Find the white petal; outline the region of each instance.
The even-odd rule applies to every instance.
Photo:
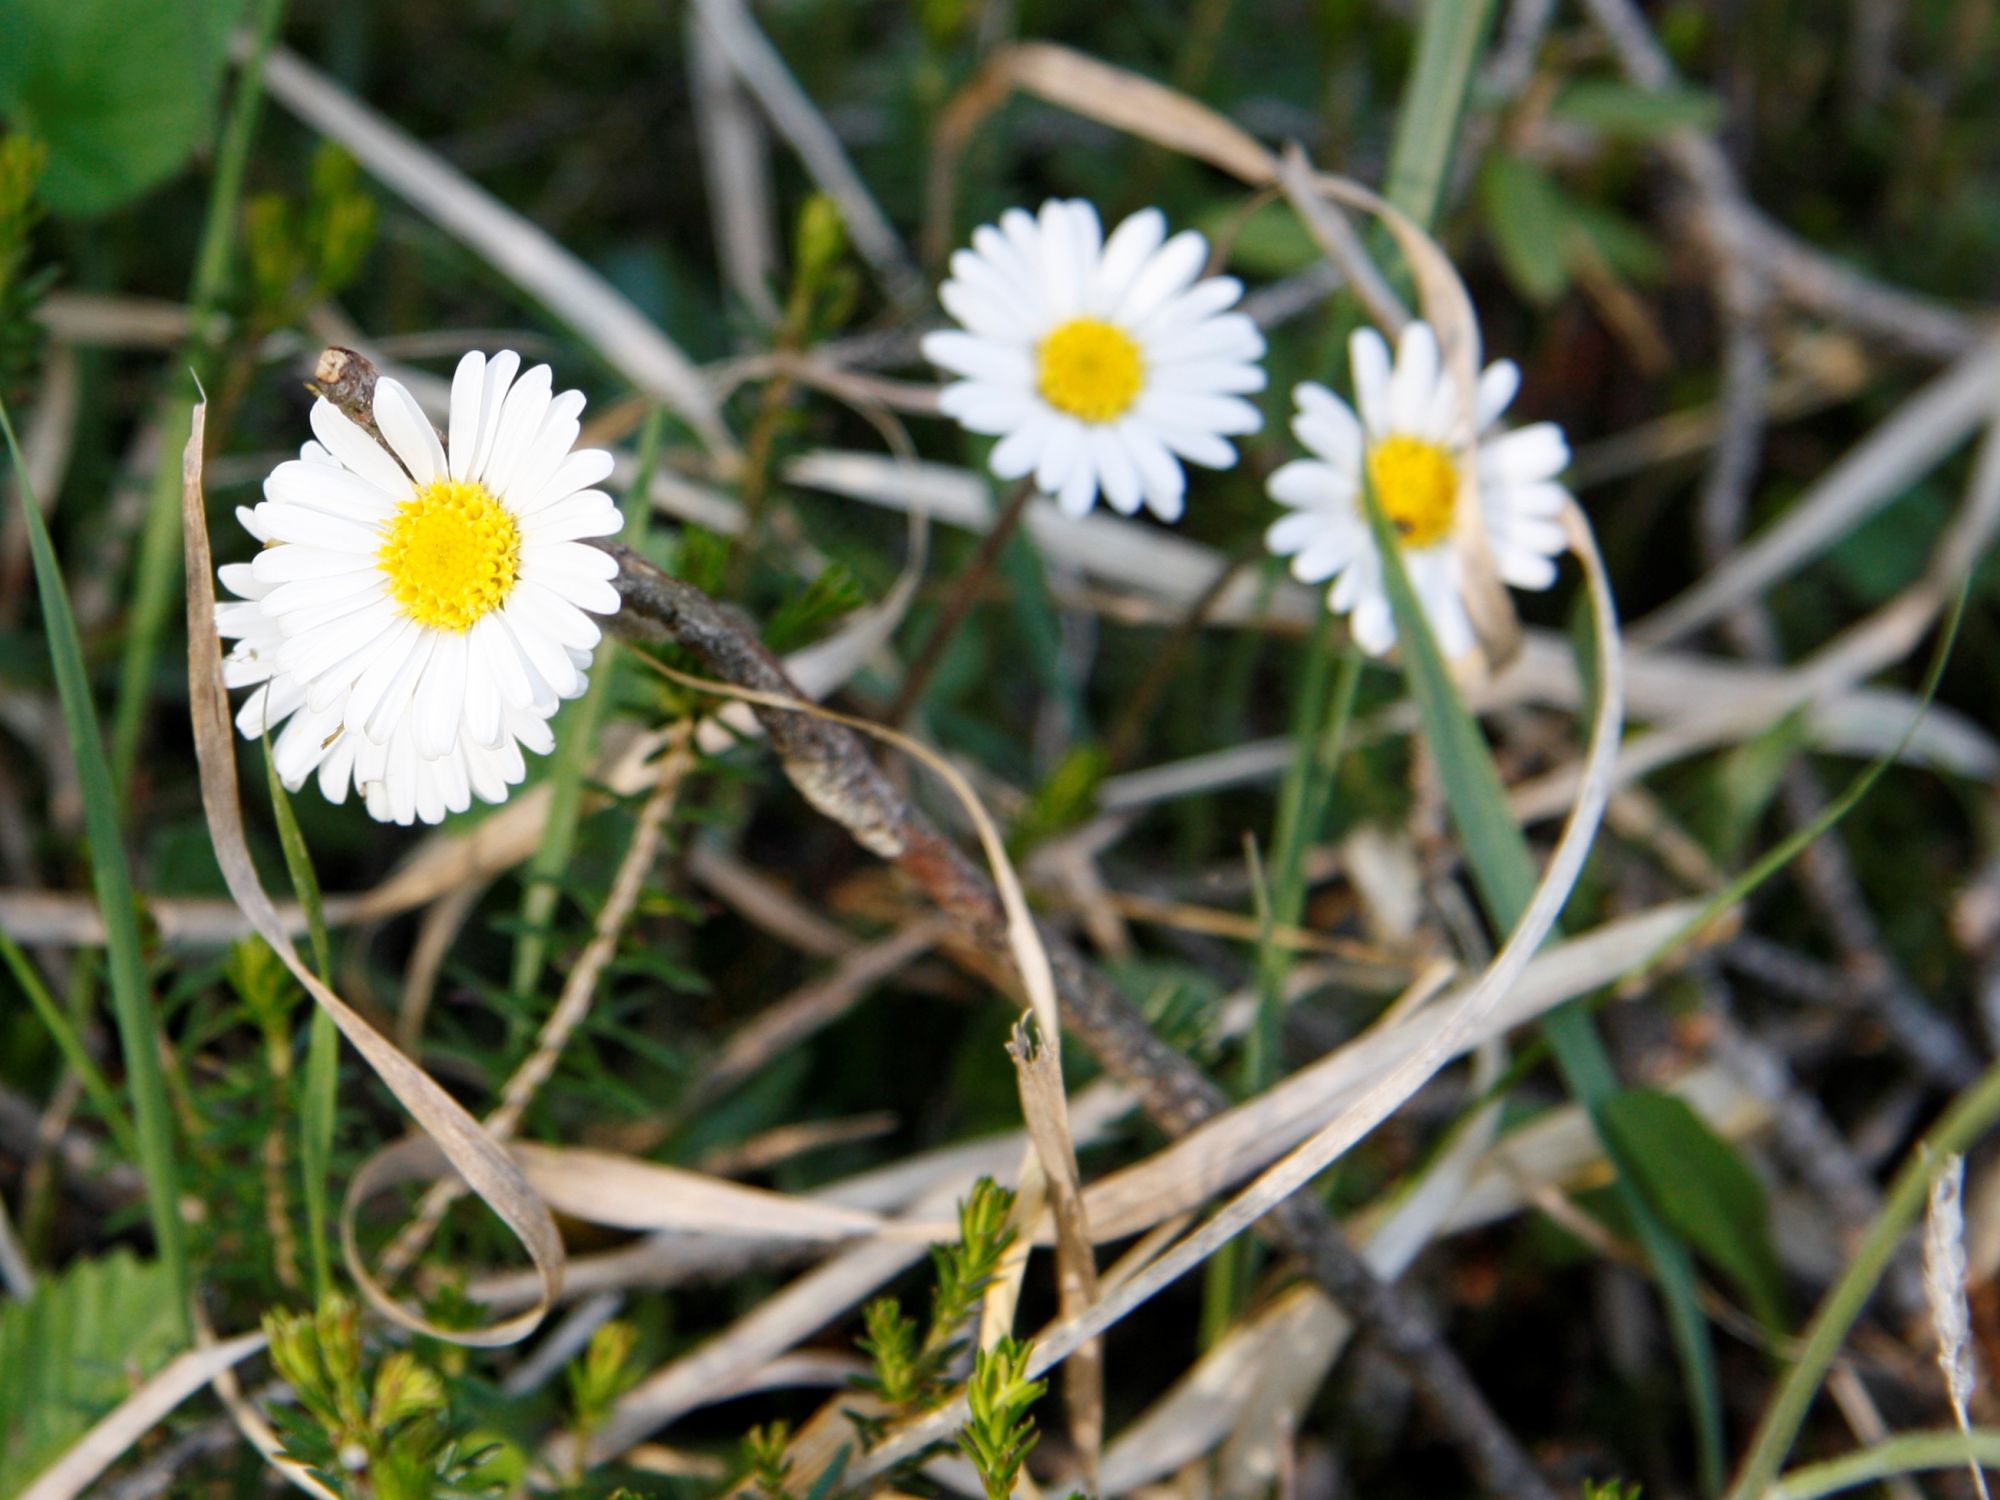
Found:
[[[1089,431],[1088,438],[1092,463],[1107,500],[1116,511],[1127,516],[1137,513],[1142,501],[1141,486],[1137,468],[1118,429],[1099,426]]]
[[[940,330],[926,335],[921,343],[924,356],[933,363],[955,374],[972,378],[1024,386],[1032,383],[1033,373],[1027,350],[1019,345],[1009,345],[954,330]]]
[[[364,734],[364,723],[374,712],[406,663],[421,650],[428,660],[427,632],[415,621],[401,616],[382,639],[377,649],[361,670],[349,676],[343,719],[344,726],[358,737]],[[370,736],[380,741],[387,736]]]
[[[1058,505],[1064,514],[1080,518],[1093,508],[1098,490],[1099,476],[1093,460],[1087,452],[1080,451],[1077,458],[1063,482],[1056,497]]]
[[[1521,377],[1519,367],[1512,361],[1503,359],[1490,364],[1478,379],[1476,407],[1476,429],[1482,433],[1501,417],[1518,392]]]
[[[1043,450],[1050,440],[1057,425],[1057,419],[1045,411],[1037,408],[1026,423],[1005,437],[993,450],[989,462],[992,473],[1004,481],[1023,477],[1036,467]]]
[[[1263,423],[1258,408],[1240,398],[1156,389],[1147,390],[1140,398],[1137,409],[1141,416],[1165,429],[1184,428],[1225,435],[1243,434],[1257,431]]]
[[[448,458],[451,477],[462,481],[467,480],[479,447],[486,364],[486,358],[482,351],[472,350],[464,355],[455,370],[451,387],[448,434]]]
[[[387,676],[379,697],[371,706],[363,702],[362,686],[359,681],[348,705],[345,722],[350,731],[358,729],[377,743],[391,743],[392,749],[406,715],[410,714],[426,670],[447,633],[424,627],[418,631],[411,645]]]
[[[500,412],[498,434],[482,480],[490,492],[504,499],[509,498],[516,475],[532,448],[552,400],[552,372],[545,363],[528,370],[514,383]]]
[[[505,620],[511,635],[528,663],[547,686],[559,696],[567,696],[579,679],[577,669],[554,635],[540,623],[540,612],[527,597],[528,590],[519,587],[497,614]]]
[[[1395,368],[1389,384],[1387,405],[1390,430],[1427,435],[1427,419],[1440,378],[1438,345],[1435,333],[1424,321],[1414,320],[1405,327],[1399,340]]]
[[[1386,597],[1380,591],[1368,594],[1355,603],[1350,614],[1350,628],[1357,644],[1369,655],[1379,657],[1386,655],[1396,642],[1396,631],[1391,607]]]
[[[1225,439],[1209,432],[1190,428],[1155,425],[1153,429],[1170,450],[1189,462],[1208,468],[1221,470],[1232,467],[1237,459],[1236,449]]]
[[[1025,389],[1015,390],[973,381],[960,381],[946,387],[940,392],[939,410],[968,430],[982,435],[997,436],[1010,432],[1024,423],[1036,408],[1035,399]]]
[[[1538,422],[1490,439],[1481,445],[1479,456],[1482,470],[1511,483],[1524,484],[1552,479],[1569,466],[1569,449],[1561,427],[1551,422]]]
[[[1311,510],[1300,510],[1285,514],[1270,524],[1265,533],[1266,548],[1277,556],[1289,556],[1301,552],[1325,529],[1326,519]]]
[[[547,590],[564,602],[578,609],[606,615],[617,613],[621,602],[620,595],[612,584],[596,577],[583,575],[545,557],[523,558],[519,578]]]
[[[399,498],[409,493],[410,480],[396,460],[377,440],[327,400],[315,399],[308,416],[312,429],[329,454],[343,467],[388,497]],[[312,468],[324,468],[324,464],[312,463]]]
[[[287,640],[279,653],[280,669],[309,684],[352,657],[365,657],[378,647],[401,617],[392,601],[382,599],[338,627],[311,632]],[[344,689],[354,678],[349,677],[338,685]]]
[[[587,490],[569,496],[554,504],[534,512],[522,519],[521,528],[525,543],[572,542],[583,538],[613,536],[622,529],[625,519],[609,496],[600,491]],[[617,565],[599,549],[593,548],[609,565],[614,573]]]
[[[1018,312],[1018,306],[981,293],[967,282],[948,281],[939,289],[940,302],[963,327],[986,338],[1024,342],[1032,336]]]
[[[1391,431],[1388,398],[1390,375],[1390,361],[1387,346],[1380,333],[1370,326],[1355,331],[1350,340],[1350,355],[1354,379],[1356,403],[1362,423],[1370,435],[1384,435]]]
[[[490,747],[498,743],[503,727],[503,706],[498,680],[488,658],[487,637],[479,635],[476,627],[464,635],[464,701],[463,730],[470,744]]]
[[[384,376],[377,383],[373,409],[377,425],[393,452],[420,487],[449,474],[444,451],[430,422],[415,399],[401,383]]]
[[[526,456],[521,462],[510,487],[509,501],[520,514],[522,501],[538,499],[569,456],[580,435],[580,415],[585,399],[579,391],[562,392],[551,401],[548,413]]]
[[[1199,273],[1207,255],[1206,241],[1199,232],[1188,230],[1174,236],[1151,258],[1123,292],[1114,310],[1120,322],[1129,327],[1142,323],[1168,300],[1186,289]]]
[[[461,716],[465,706],[468,667],[466,639],[461,632],[442,633],[412,704],[418,753],[432,760],[452,753],[458,746]]]
[[[375,524],[387,520],[394,512],[398,501],[369,481],[342,468],[312,464],[296,460],[280,464],[263,482],[267,503],[258,507],[258,522],[270,529],[275,525],[269,509],[270,505],[285,505],[314,510],[344,519]],[[407,479],[401,481],[406,498],[409,488]],[[279,540],[290,540],[273,529],[273,535]]]
[[[478,621],[468,633],[471,649],[471,670],[479,670],[482,663],[495,684],[502,702],[510,706],[524,709],[534,702],[536,696],[526,662],[500,613],[490,612]]]
[[[502,350],[487,361],[481,398],[478,448],[472,459],[468,479],[483,482],[499,433],[500,415],[520,365],[520,356],[514,350]]]
[[[536,495],[523,497],[511,505],[517,516],[526,517],[573,494],[596,485],[610,477],[615,468],[615,459],[608,451],[597,449],[578,449],[568,455]]]
[[[1119,427],[1138,471],[1148,508],[1162,521],[1177,521],[1184,510],[1185,472],[1150,425],[1134,419],[1127,419]]]
[[[1315,459],[1302,459],[1287,462],[1271,474],[1266,484],[1267,492],[1280,504],[1317,511],[1352,509],[1357,486],[1351,473]]]
[[[1058,417],[1053,422],[1036,465],[1035,476],[1036,487],[1043,493],[1053,495],[1064,487],[1074,469],[1087,461],[1084,455],[1085,440],[1082,424],[1066,417]]]
[[[1129,216],[1112,233],[1104,246],[1089,292],[1091,306],[1100,310],[1111,311],[1142,268],[1164,241],[1167,226],[1163,215],[1157,208],[1147,208]]]

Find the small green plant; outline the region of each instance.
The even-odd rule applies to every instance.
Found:
[[[1614,1479],[1603,1481],[1584,1481],[1580,1500],[1640,1500],[1641,1488],[1638,1484]]]
[[[912,1407],[938,1394],[948,1382],[950,1366],[963,1346],[961,1334],[1016,1234],[1009,1222],[1016,1194],[982,1177],[959,1206],[959,1236],[955,1243],[933,1247],[932,1257],[936,1280],[928,1328],[919,1343],[915,1321],[904,1315],[899,1298],[877,1297],[863,1310],[867,1333],[858,1344],[870,1357],[874,1371],[858,1383],[893,1407]]]
[[[370,1365],[361,1332],[359,1310],[351,1300],[336,1294],[325,1299],[315,1313],[269,1314],[264,1322],[272,1364],[297,1395],[298,1408],[280,1408],[277,1414],[287,1456],[306,1465],[319,1480],[348,1500],[469,1500],[494,1494],[501,1486],[478,1477],[489,1450],[466,1453],[452,1423],[445,1381],[408,1349],[391,1351]]]
[[[790,1500],[787,1481],[792,1465],[788,1450],[792,1435],[791,1423],[781,1420],[765,1425],[752,1426],[743,1441],[746,1472],[745,1481],[767,1500]]]
[[[567,1368],[575,1430],[580,1440],[596,1430],[608,1418],[618,1399],[636,1383],[640,1373],[631,1361],[637,1341],[636,1329],[626,1321],[611,1321],[595,1330],[583,1355]]]
[[[279,193],[254,195],[244,207],[244,232],[252,324],[261,331],[288,326],[315,304],[345,289],[355,279],[375,238],[378,213],[376,201],[362,185],[354,159],[336,147],[324,144],[313,157],[309,194],[301,204]]]
[[[956,1438],[960,1448],[979,1473],[988,1500],[1008,1500],[1022,1466],[1037,1441],[1038,1433],[1030,1410],[1046,1389],[1046,1381],[1028,1378],[1027,1369],[1032,1351],[1027,1343],[1008,1336],[975,1355],[973,1371],[966,1392],[971,1416]]]

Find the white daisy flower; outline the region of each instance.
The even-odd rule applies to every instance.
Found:
[[[1262,417],[1242,395],[1264,389],[1263,338],[1247,315],[1227,312],[1241,297],[1241,283],[1225,276],[1198,280],[1208,252],[1202,235],[1189,230],[1167,240],[1163,214],[1151,208],[1128,217],[1106,240],[1095,208],[1085,201],[1050,200],[1035,217],[1018,208],[974,232],[971,248],[955,252],[939,299],[964,330],[933,332],[922,341],[925,357],[957,377],[942,391],[941,409],[973,433],[1000,437],[989,462],[995,475],[1008,481],[1028,475],[1071,516],[1089,512],[1101,488],[1112,507],[1129,516],[1143,504],[1164,521],[1175,521],[1184,511],[1184,461],[1220,470],[1234,465],[1237,451],[1227,438],[1258,430]]]
[[[386,447],[323,399],[311,411],[317,443],[268,477],[257,523],[271,543],[249,567],[264,592],[257,603],[282,636],[276,667],[314,715],[334,712],[347,734],[390,749],[406,724],[416,760],[438,762],[463,746],[502,752],[514,738],[512,710],[545,718],[562,698],[576,696],[601,630],[589,614],[616,611],[615,561],[582,539],[614,534],[622,521],[609,495],[590,487],[610,475],[612,456],[597,449],[574,450],[584,398],[575,391],[554,395],[547,365],[515,378],[520,358],[507,350],[489,360],[475,351],[462,360],[453,379],[448,446],[440,441],[407,388],[387,377],[377,384],[373,413]]]
[[[428,762],[414,755],[414,732],[407,717],[384,746],[343,730],[344,700],[317,711],[307,707],[305,688],[276,669],[284,637],[261,603],[274,586],[259,580],[251,563],[235,563],[219,568],[220,581],[239,597],[217,601],[217,633],[236,642],[222,663],[226,688],[254,688],[237,713],[239,732],[253,740],[272,733],[272,761],[286,789],[297,793],[316,770],[322,795],[339,805],[353,786],[379,821],[439,823],[447,812],[465,812],[473,794],[490,803],[500,803],[526,776],[523,747],[545,754],[553,749],[553,735],[546,717],[534,709],[503,708],[506,733],[500,746],[488,749],[465,735],[451,753]],[[261,507],[236,511],[241,524],[258,540],[272,544],[259,514]],[[307,461],[332,462],[315,443],[302,452]]]
[[[1270,476],[1270,496],[1292,510],[1269,527],[1266,542],[1275,554],[1292,557],[1291,572],[1305,584],[1334,580],[1327,598],[1329,610],[1348,615],[1355,640],[1372,656],[1388,652],[1397,634],[1361,492],[1363,467],[1380,506],[1401,537],[1404,563],[1442,652],[1448,659],[1471,651],[1477,642],[1464,600],[1455,524],[1462,464],[1474,462],[1484,527],[1500,578],[1521,589],[1545,590],[1556,577],[1555,559],[1567,546],[1558,516],[1572,497],[1557,479],[1569,462],[1569,448],[1559,426],[1545,421],[1509,431],[1497,424],[1519,388],[1519,368],[1504,359],[1487,367],[1477,384],[1473,451],[1463,451],[1460,394],[1441,362],[1436,333],[1424,322],[1412,322],[1402,334],[1393,367],[1386,342],[1371,328],[1353,335],[1351,353],[1358,413],[1317,383],[1297,386],[1293,432],[1314,457],[1286,463]]]

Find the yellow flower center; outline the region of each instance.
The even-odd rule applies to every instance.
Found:
[[[517,579],[522,536],[514,516],[481,484],[442,479],[423,487],[399,506],[376,558],[393,596],[410,618],[430,627],[462,634],[507,599]]]
[[[1407,547],[1426,548],[1444,539],[1452,529],[1458,485],[1458,472],[1448,452],[1436,444],[1405,436],[1393,436],[1375,445],[1367,458],[1368,476],[1375,498]]]
[[[1114,421],[1129,409],[1139,393],[1144,371],[1139,347],[1127,332],[1095,318],[1077,318],[1058,326],[1042,340],[1038,352],[1038,391],[1055,408],[1090,424]]]

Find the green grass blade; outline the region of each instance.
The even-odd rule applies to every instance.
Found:
[[[299,1109],[300,1165],[315,1295],[322,1300],[333,1288],[329,1233],[329,1183],[334,1132],[337,1114],[338,1034],[329,1011],[313,1003],[309,1022],[307,1051]],[[322,980],[332,983],[331,950],[320,885],[289,797],[275,769],[267,740],[264,747],[268,789],[289,878],[306,920],[315,969]]]
[[[613,642],[605,642],[606,657],[560,733],[550,776],[550,807],[539,844],[525,872],[519,926],[510,978],[510,993],[527,996],[538,986],[545,961],[560,881],[572,858],[581,814],[584,781],[594,754],[601,722],[623,663]],[[650,518],[650,485],[665,427],[663,408],[651,408],[640,436],[633,480],[623,499],[625,526],[620,538],[628,545],[640,547]]]
[[[135,566],[132,597],[113,719],[111,755],[115,787],[127,787],[136,762],[161,640],[178,598],[177,585],[181,575],[181,461],[189,429],[176,375],[169,386],[176,393],[161,406],[160,447]],[[229,263],[249,153],[262,100],[263,65],[284,13],[285,0],[259,0],[249,22],[256,41],[241,67],[227,122],[221,135],[189,297],[191,335],[184,356],[199,384],[206,380],[212,367],[211,328],[228,281]]]
[[[1399,108],[1383,195],[1425,227],[1434,223],[1477,61],[1483,49],[1495,8],[1494,0],[1425,0],[1409,85]]]
[[[1408,577],[1395,532],[1369,490],[1365,500],[1403,652],[1407,679],[1480,900],[1496,930],[1513,929],[1531,900],[1537,879],[1534,857],[1507,807],[1505,789],[1479,726],[1460,696]],[[1596,1114],[1619,1084],[1588,1011],[1573,1004],[1549,1014],[1542,1027],[1567,1088],[1590,1115],[1608,1159],[1616,1166],[1616,1191],[1661,1289],[1695,1421],[1699,1462],[1706,1493],[1721,1489],[1723,1454],[1720,1392],[1710,1334],[1698,1302],[1692,1255],[1642,1195],[1614,1139]]]
[[[6,406],[0,401],[0,423],[15,470],[54,673],[81,791],[93,882],[106,934],[109,981],[136,1126],[138,1161],[147,1186],[149,1212],[161,1260],[176,1287],[183,1321],[190,1283],[179,1206],[180,1200],[173,1128],[160,1056],[161,1036],[144,966],[135,898],[121,840],[116,797],[88,679],[81,642],[54,547],[33,492]]]
[[[1764,1493],[1772,1500],[1816,1500],[1901,1474],[1958,1468],[1975,1463],[1987,1468],[2000,1468],[2000,1430],[1986,1428],[1965,1433],[1949,1429],[1901,1434],[1864,1450],[1795,1470]]]

